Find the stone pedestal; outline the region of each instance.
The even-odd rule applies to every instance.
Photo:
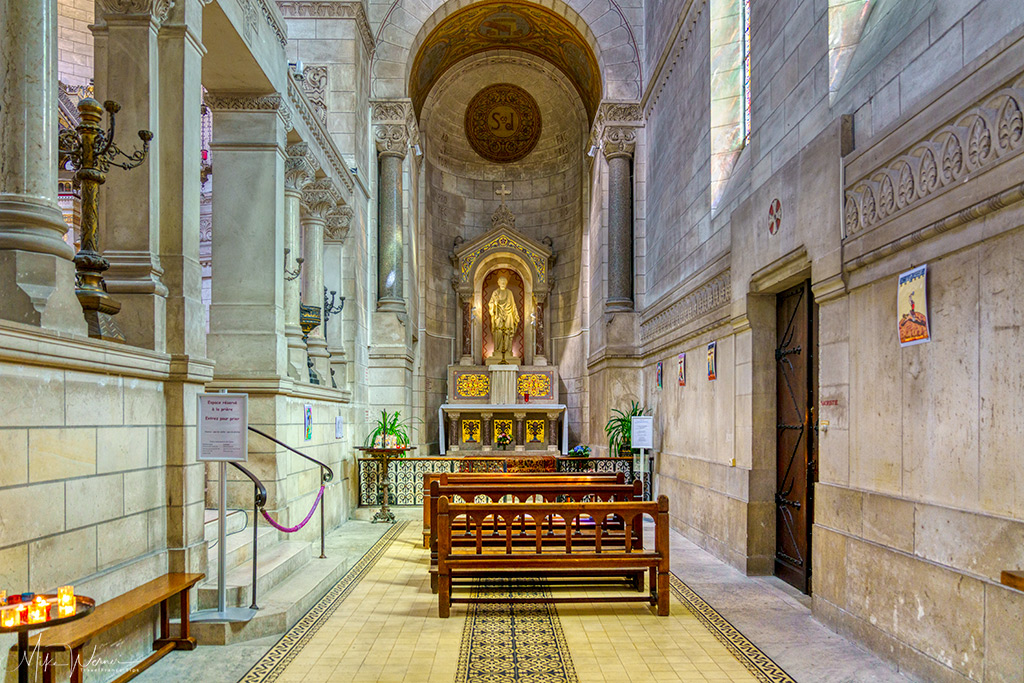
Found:
[[[515,404],[517,396],[516,391],[516,378],[518,370],[518,366],[514,365],[496,365],[489,366],[491,383],[491,401],[495,404],[508,405]]]
[[[62,240],[67,231],[57,199],[57,5],[55,1],[0,0],[0,96],[0,270],[0,318],[68,333],[86,335],[87,329],[80,305],[74,293],[73,249]]]

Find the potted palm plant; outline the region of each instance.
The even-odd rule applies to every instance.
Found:
[[[401,419],[400,411],[389,412],[386,410],[382,410],[381,416],[371,425],[372,429],[366,440],[366,444],[373,447],[395,449],[408,447],[410,443],[409,428],[410,418]]]
[[[649,414],[648,410],[640,405],[638,401],[631,401],[630,408],[625,411],[617,409],[612,409],[612,416],[605,425],[605,431],[609,439],[609,456],[632,454],[631,443],[631,417]]]

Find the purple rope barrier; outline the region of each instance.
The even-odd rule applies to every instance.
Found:
[[[296,526],[292,527],[285,527],[276,522],[266,511],[265,509],[261,508],[261,513],[268,523],[280,531],[287,533],[292,533],[298,531],[309,522],[322,498],[324,491],[324,485],[321,485],[316,499],[311,509],[302,522]]]

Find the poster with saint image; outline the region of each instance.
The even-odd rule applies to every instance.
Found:
[[[930,331],[927,302],[927,265],[922,265],[900,274],[898,282],[898,297],[897,306],[899,342],[901,346],[909,346],[930,341]]]

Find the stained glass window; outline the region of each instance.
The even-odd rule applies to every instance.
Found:
[[[743,37],[742,46],[743,68],[743,95],[744,101],[743,134],[744,144],[749,142],[751,127],[751,74],[750,35],[751,31],[750,20],[750,0],[742,0],[742,25]]]

